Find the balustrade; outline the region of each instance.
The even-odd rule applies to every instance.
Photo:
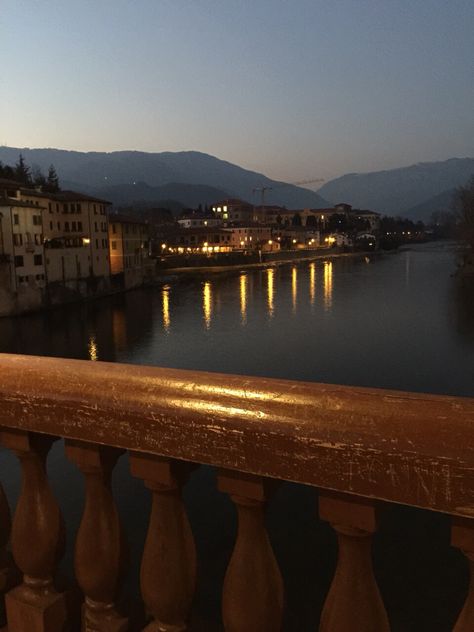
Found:
[[[238,529],[222,588],[222,621],[226,632],[276,632],[283,629],[284,581],[265,526],[265,508],[280,481],[303,483],[318,488],[319,518],[332,526],[338,538],[338,561],[320,619],[319,632],[389,632],[390,624],[373,571],[372,548],[380,501],[423,508],[452,515],[452,545],[462,551],[471,568],[471,582],[464,605],[452,632],[473,632],[474,623],[474,399],[442,397],[158,369],[16,356],[0,356],[0,444],[18,455],[23,481],[11,528],[8,503],[0,486],[0,594],[5,593],[8,632],[70,632],[80,623],[83,632],[133,632],[137,629],[120,602],[120,590],[127,567],[127,549],[111,487],[111,475],[119,456],[128,450],[131,474],[143,481],[151,496],[151,508],[141,564],[140,582],[146,617],[139,630],[150,632],[184,632],[189,630],[198,567],[207,563],[197,558],[193,535],[182,497],[182,488],[198,463],[217,467],[219,490],[230,497],[236,509]],[[46,460],[53,441],[64,438],[66,455],[85,476],[84,509],[74,544],[75,576],[81,592],[82,609],[76,607],[75,591],[65,591],[56,574],[65,548],[65,532],[60,510],[48,483]],[[8,553],[10,534],[13,559],[23,578],[15,587]]]
[[[58,504],[50,489],[46,472],[46,458],[54,439],[48,436],[22,431],[4,430],[1,438],[3,445],[13,450],[20,460],[22,471],[22,486],[13,521],[11,541],[14,560],[23,575],[23,583],[6,594],[6,606],[8,626],[10,631],[59,632],[63,630],[68,617],[66,596],[64,592],[59,592],[55,584],[57,566],[64,552],[65,540],[65,529]]]
[[[0,625],[5,623],[4,600],[4,595],[9,587],[11,574],[11,565],[7,547],[9,542],[11,526],[11,519],[9,505],[2,486],[0,483]]]

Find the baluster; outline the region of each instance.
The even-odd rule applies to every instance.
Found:
[[[83,513],[75,544],[75,572],[78,583],[85,596],[85,601],[82,608],[82,628],[84,632],[125,632],[128,628],[128,620],[117,611],[116,602],[125,566],[126,547],[117,510],[114,501],[111,489],[111,475],[116,462],[122,451],[109,447],[79,442],[67,441],[66,446],[66,455],[76,465],[85,477],[85,500]]]
[[[54,438],[24,431],[4,430],[2,434],[2,442],[4,446],[14,451],[20,460],[22,471],[22,486],[13,521],[11,538],[14,561],[23,574],[23,583],[6,594],[6,606],[8,626],[11,631],[46,632],[61,632],[67,619],[67,599],[65,593],[59,593],[54,586],[55,571],[64,552],[65,540],[65,530],[59,507],[50,489],[46,472],[46,459]]]
[[[9,586],[11,573],[11,569],[7,551],[7,547],[10,536],[11,526],[10,509],[2,486],[0,483],[0,626],[4,621],[4,595]]]
[[[235,546],[226,573],[223,590],[223,621],[226,632],[277,632],[281,629],[284,597],[283,583],[279,568],[274,555],[264,523],[264,505],[275,482],[237,472],[221,471],[218,477],[219,490],[229,494],[235,505],[238,513],[238,531]]]
[[[460,614],[455,626],[452,632],[472,632],[474,629],[474,520],[464,519],[455,519],[452,526],[451,537],[452,545],[462,550],[469,562],[470,570],[470,582],[468,594],[463,609]]]
[[[194,595],[196,576],[196,556],[193,536],[181,496],[182,487],[187,479],[191,468],[189,464],[149,455],[134,453],[130,455],[130,467],[133,475],[144,480],[146,487],[152,491],[152,506],[141,566],[141,591],[148,613],[154,620],[145,628],[146,632],[181,632],[187,630],[187,623]]]
[[[389,632],[390,628],[386,612],[374,577],[372,559],[372,534],[377,530],[375,508],[371,502],[340,495],[321,492],[319,499],[319,511],[321,519],[330,522],[337,533],[339,546],[338,560],[335,574],[321,615],[320,632]]]

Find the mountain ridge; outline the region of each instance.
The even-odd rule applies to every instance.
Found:
[[[19,148],[0,146],[0,160],[9,164],[16,162],[21,152],[29,166],[39,166],[44,172],[53,162],[61,180],[75,182],[79,185],[100,188],[107,186],[130,184],[141,181],[151,186],[160,186],[172,183],[178,184],[210,186],[225,192],[231,197],[238,197],[249,202],[261,203],[252,190],[263,186],[268,187],[264,201],[269,204],[279,204],[292,208],[302,208],[306,207],[323,208],[330,204],[313,191],[269,178],[263,174],[246,169],[232,163],[201,152],[193,151],[152,153],[132,150],[122,150],[114,152],[81,152],[51,148]]]
[[[422,162],[407,166],[394,169],[359,173],[346,174],[330,181],[319,188],[317,192],[321,195],[337,202],[344,201],[358,208],[367,208],[391,215],[404,215],[412,209],[447,191],[465,184],[474,172],[474,158],[450,158],[444,161]]]

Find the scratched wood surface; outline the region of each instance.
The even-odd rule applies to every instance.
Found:
[[[308,484],[328,489],[470,517],[474,517],[474,399],[270,379],[119,364],[0,354],[0,426],[82,440]]]

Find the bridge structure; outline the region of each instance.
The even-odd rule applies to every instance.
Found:
[[[15,453],[21,467],[23,486],[13,512],[0,486],[0,594],[3,606],[3,629],[9,632],[61,632],[80,629],[85,632],[125,632],[133,629],[118,596],[126,571],[126,542],[111,486],[111,476],[118,458],[127,451],[132,476],[142,479],[149,490],[151,512],[141,562],[140,587],[146,617],[139,630],[175,632],[190,630],[189,620],[196,582],[196,546],[182,497],[183,486],[199,465],[215,466],[219,490],[229,495],[237,510],[238,530],[222,588],[222,621],[225,632],[277,632],[281,630],[285,604],[284,583],[265,525],[265,507],[279,481],[290,481],[316,488],[319,520],[329,523],[338,536],[338,558],[319,624],[320,632],[389,632],[390,622],[374,573],[371,549],[381,514],[392,504],[416,507],[449,516],[452,545],[462,551],[470,567],[471,583],[452,632],[474,631],[474,399],[96,362],[0,354],[0,446]],[[48,478],[46,460],[52,444],[64,439],[65,453],[85,477],[85,495],[81,521],[74,544],[74,571],[77,585],[73,590],[60,584],[57,570],[64,552],[65,526]]]

